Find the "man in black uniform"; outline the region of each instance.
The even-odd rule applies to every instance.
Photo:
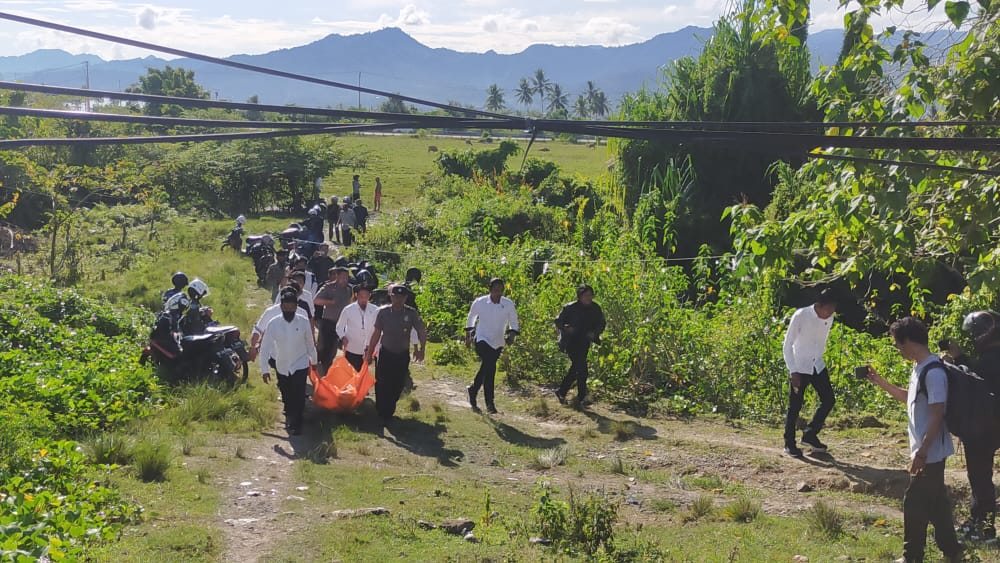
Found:
[[[406,379],[409,374],[410,353],[409,348],[411,331],[415,329],[418,335],[419,345],[413,356],[416,361],[423,361],[427,337],[425,324],[417,311],[405,304],[409,290],[405,285],[397,284],[389,289],[391,305],[380,309],[376,317],[372,335],[365,353],[365,359],[370,362],[376,346],[381,342],[376,373],[376,410],[380,418],[387,423],[392,419]]]
[[[575,381],[577,385],[577,395],[575,401],[581,405],[586,397],[588,372],[587,357],[591,344],[599,342],[599,338],[606,325],[605,318],[599,305],[593,302],[594,292],[592,287],[586,284],[577,287],[577,300],[564,306],[555,321],[556,328],[560,331],[559,348],[570,357],[571,365],[555,396],[562,404],[566,404],[566,395]]]

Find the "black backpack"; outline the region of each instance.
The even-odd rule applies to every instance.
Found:
[[[936,361],[925,366],[919,374],[917,393],[927,394],[926,385],[926,372],[935,367],[941,367],[947,372],[948,392],[946,404],[945,421],[949,432],[967,444],[971,443],[982,444],[993,443],[998,412],[995,394],[988,382],[965,366],[961,366],[942,361]]]

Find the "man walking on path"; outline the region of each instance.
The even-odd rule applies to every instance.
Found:
[[[361,192],[361,186],[359,178],[359,175],[353,175],[352,184],[352,195],[353,199],[357,200],[360,196]]]
[[[793,312],[783,343],[783,355],[789,374],[790,385],[789,404],[786,416],[784,436],[784,454],[794,457],[802,457],[802,450],[796,446],[796,425],[803,402],[805,388],[812,385],[819,397],[820,404],[802,436],[802,443],[809,445],[814,452],[825,452],[828,448],[818,440],[818,435],[823,427],[826,418],[834,406],[835,400],[829,374],[824,362],[824,355],[837,304],[832,290],[828,288],[821,292],[816,303]]]
[[[285,407],[286,427],[292,435],[299,435],[302,429],[308,369],[316,363],[317,357],[309,321],[298,313],[298,299],[294,292],[283,292],[280,297],[282,315],[269,321],[262,336],[259,358],[263,381],[269,384],[272,359],[279,389]]]
[[[340,245],[341,241],[339,226],[340,215],[341,209],[339,204],[338,197],[334,196],[331,199],[326,211],[327,215],[328,235],[327,241]]]
[[[555,320],[556,327],[559,332],[559,348],[569,356],[571,364],[567,373],[556,392],[556,396],[561,404],[566,404],[566,396],[575,381],[577,385],[576,403],[582,406],[586,398],[588,371],[587,358],[591,344],[599,342],[599,338],[606,326],[605,318],[599,305],[593,302],[594,292],[592,287],[586,284],[578,287],[576,292],[577,300],[564,306]]]
[[[376,371],[376,410],[380,418],[385,422],[391,422],[409,370],[410,357],[409,348],[412,329],[417,331],[419,344],[414,354],[414,360],[423,361],[427,338],[425,325],[418,312],[413,308],[405,305],[409,289],[404,285],[398,284],[390,287],[391,305],[381,308],[376,317],[374,328],[364,356],[369,362],[377,345],[381,342],[381,349],[378,356],[378,367]]]
[[[369,302],[371,289],[363,284],[358,284],[353,288],[356,301],[345,307],[341,313],[336,327],[347,361],[354,367],[356,371],[360,371],[363,364],[364,355],[372,333],[379,308]]]
[[[928,332],[926,326],[916,318],[908,317],[895,322],[890,328],[890,334],[900,355],[916,364],[911,371],[908,389],[892,385],[869,366],[868,379],[897,400],[907,405],[910,458],[909,470],[910,480],[903,499],[904,530],[903,556],[897,563],[924,562],[924,556],[928,522],[933,524],[936,543],[948,563],[961,561],[962,548],[957,540],[944,479],[945,462],[948,456],[954,454],[954,447],[944,419],[948,390],[948,378],[939,357],[929,352],[928,345]]]
[[[505,283],[501,278],[493,278],[489,284],[489,293],[474,300],[470,308],[465,330],[467,348],[474,340],[476,352],[482,361],[474,381],[468,388],[469,399],[473,411],[480,412],[476,402],[478,392],[482,387],[488,414],[497,414],[494,401],[494,386],[497,362],[506,344],[511,344],[519,331],[518,319],[515,304],[503,295]]]
[[[343,246],[347,247],[351,246],[353,239],[353,232],[356,227],[357,223],[356,215],[350,198],[345,197],[340,216],[340,228]]]
[[[318,355],[321,372],[321,376],[325,374],[335,358],[339,345],[339,340],[336,326],[342,311],[350,303],[352,294],[349,282],[350,271],[344,266],[336,266],[329,269],[330,280],[320,290],[314,298],[314,305],[323,307],[322,314],[317,323],[319,335],[318,342]]]

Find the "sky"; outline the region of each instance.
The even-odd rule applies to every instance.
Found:
[[[727,10],[731,0],[285,0],[163,0],[151,3],[110,0],[1,0],[0,11],[217,56],[256,54],[306,44],[332,33],[347,35],[397,26],[425,45],[463,51],[513,53],[537,43],[564,45],[620,45],[641,42],[659,34],[690,26],[709,27]],[[44,48],[62,49],[75,54],[90,53],[109,59],[142,57],[155,53],[6,21],[0,21],[0,56],[18,55]],[[941,4],[930,14],[918,6],[921,0],[907,0],[913,9],[874,21],[876,28],[892,25],[917,29],[935,26],[945,21]],[[813,0],[812,31],[843,27],[843,12],[837,0]]]

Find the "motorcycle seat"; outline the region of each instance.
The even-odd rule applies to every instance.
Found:
[[[210,332],[207,332],[203,334],[191,335],[186,335],[182,337],[182,343],[192,343],[207,342],[213,340],[216,336]]]
[[[206,326],[206,334],[213,335],[213,334],[226,333],[230,332],[234,330],[238,330],[238,327],[231,325],[221,325],[217,326]]]

